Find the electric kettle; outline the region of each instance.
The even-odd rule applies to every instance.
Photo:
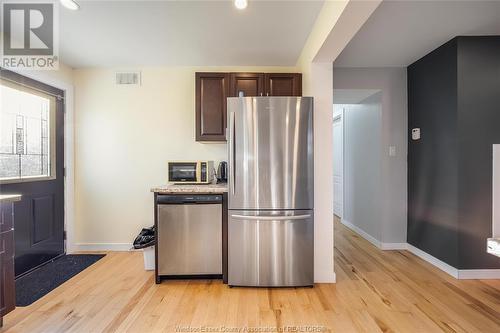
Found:
[[[227,162],[223,161],[219,163],[217,171],[217,183],[226,183],[227,181]]]

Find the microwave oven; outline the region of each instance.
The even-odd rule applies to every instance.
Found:
[[[168,182],[176,184],[207,184],[211,183],[214,177],[214,161],[173,161],[168,163]]]

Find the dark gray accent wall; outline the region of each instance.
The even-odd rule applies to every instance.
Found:
[[[456,40],[453,40],[408,67],[408,129],[421,128],[421,139],[413,142],[410,135],[408,150],[408,243],[456,267],[458,263],[457,211],[458,207],[458,165],[457,114],[457,92],[456,88],[457,72],[456,52],[457,48]]]
[[[408,243],[459,269],[475,269],[500,268],[500,259],[486,253],[486,238],[491,237],[492,219],[492,144],[500,142],[500,36],[482,37],[458,37],[450,41],[408,67],[408,110],[409,114],[408,177]],[[421,128],[422,138],[416,142],[411,139],[411,128]]]
[[[459,268],[467,269],[500,268],[500,258],[485,253],[485,243],[487,238],[492,236],[492,144],[500,144],[500,36],[489,36],[485,37],[458,37],[457,63],[458,73],[457,79],[459,128],[458,132],[459,142],[459,219],[458,223],[459,249]]]

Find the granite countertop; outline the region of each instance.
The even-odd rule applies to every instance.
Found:
[[[495,237],[497,238],[489,238],[487,241],[487,252],[496,256],[500,257],[500,237]]]
[[[170,184],[158,186],[151,188],[151,192],[163,194],[182,193],[223,193],[228,192],[227,183],[223,183],[221,184],[208,184],[204,185],[200,184],[192,185],[187,185]]]
[[[0,201],[1,203],[8,202],[13,202],[21,200],[22,195],[18,194],[0,194]]]

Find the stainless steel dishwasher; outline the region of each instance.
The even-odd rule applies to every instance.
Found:
[[[222,195],[216,194],[212,195],[208,194],[180,195],[157,195],[158,228],[157,233],[157,267],[159,276],[193,276],[222,275]]]

